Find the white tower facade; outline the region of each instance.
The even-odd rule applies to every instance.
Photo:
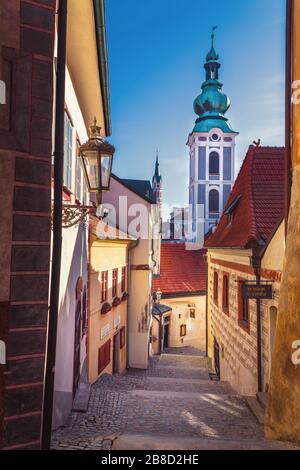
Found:
[[[225,133],[219,128],[214,128],[207,132],[193,132],[189,137],[188,144],[190,148],[190,170],[189,201],[192,211],[191,217],[193,228],[193,241],[200,241],[206,233],[214,227],[220,218],[233,186],[235,173],[235,141],[237,133]]]
[[[189,136],[187,144],[190,149],[190,166],[189,201],[191,210],[190,219],[192,223],[192,232],[190,228],[190,239],[195,242],[202,242],[204,235],[212,229],[220,219],[233,186],[235,174],[235,150],[237,133],[231,127],[225,115],[230,106],[230,101],[228,97],[222,90],[223,85],[219,81],[219,57],[214,48],[214,33],[213,31],[211,51],[207,54],[204,67],[206,71],[206,79],[202,86],[202,92],[194,102],[194,111],[198,116],[193,131]]]

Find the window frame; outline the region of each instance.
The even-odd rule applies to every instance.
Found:
[[[126,328],[124,325],[120,330],[120,350],[121,350],[125,347],[126,343]]]
[[[229,281],[230,277],[228,273],[223,273],[222,286],[222,309],[224,313],[229,314]],[[225,287],[225,279],[227,284]],[[226,291],[225,289],[226,286]]]
[[[118,268],[116,268],[112,270],[112,296],[113,298],[117,296],[118,290]]]
[[[79,156],[80,150],[79,151],[80,145],[78,138],[76,142],[77,148],[75,167],[75,197],[79,202],[83,202],[83,174],[80,160]]]
[[[108,299],[108,271],[102,271],[101,274],[101,301],[102,303],[107,301]]]
[[[217,271],[215,269],[213,277],[213,300],[215,305],[218,306],[219,302],[219,275]]]
[[[238,287],[237,289],[238,293],[238,323],[241,328],[250,334],[250,304],[249,299],[244,299],[242,295],[242,287],[247,281],[246,279],[242,278],[238,278],[238,283],[237,281]],[[246,309],[247,315],[247,319],[245,319],[245,307]]]
[[[220,210],[220,194],[218,190],[214,188],[211,188],[209,192],[209,213],[212,214],[219,214]],[[217,208],[213,207],[216,205],[211,203],[213,202],[214,203],[217,201],[212,200],[211,197],[212,194],[217,194],[218,200]]]
[[[215,151],[211,151],[209,155],[209,176],[220,176],[220,157],[219,153]],[[211,168],[215,166],[217,167],[218,171],[211,171],[212,169],[215,170],[216,168]],[[218,157],[218,160],[216,160],[216,157]]]
[[[123,294],[126,290],[126,280],[127,268],[125,265],[123,268],[122,266],[121,281],[121,291]]]
[[[181,326],[180,324],[180,337],[182,338],[187,336],[187,326],[186,324],[182,324]]]
[[[65,110],[64,117],[64,154],[63,177],[63,183],[66,188],[70,191],[72,191],[72,170],[73,148],[73,137],[74,127],[71,119],[67,110]]]

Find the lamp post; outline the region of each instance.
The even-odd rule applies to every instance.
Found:
[[[95,117],[94,123],[90,128],[90,135],[88,141],[79,148],[79,155],[88,191],[92,193],[96,193],[96,205],[87,206],[81,205],[72,205],[67,203],[63,204],[63,212],[62,223],[64,228],[68,228],[78,224],[86,220],[89,215],[94,215],[101,219],[104,216],[98,215],[96,206],[101,206],[102,194],[103,191],[108,191],[110,186],[111,175],[113,158],[115,150],[114,146],[101,136],[101,128],[97,125],[97,121]]]

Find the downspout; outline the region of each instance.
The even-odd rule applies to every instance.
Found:
[[[261,320],[261,300],[257,298],[256,302],[257,318],[257,389],[259,393],[263,391],[262,365],[262,343]],[[257,285],[260,285],[261,281],[261,257],[260,248],[253,248],[252,263],[252,268],[253,266],[256,279]]]
[[[57,35],[58,39],[57,58],[56,93],[55,106],[55,136],[54,159],[54,190],[53,223],[52,264],[50,290],[50,302],[48,318],[47,339],[46,362],[45,368],[42,425],[42,450],[50,449],[51,439],[54,387],[58,315],[61,260],[62,230],[62,204],[63,182],[64,140],[64,122],[65,88],[66,50],[67,30],[67,14],[68,0],[59,0],[58,15],[58,26]]]
[[[291,98],[292,70],[292,34],[293,12],[293,0],[287,0],[286,5],[286,74],[285,79],[286,83],[285,92],[285,233],[287,234],[288,221],[291,196],[292,174],[291,140],[292,136],[292,109]]]
[[[129,295],[131,295],[131,288],[130,290],[131,285],[131,281],[130,260],[130,252],[139,245],[140,239],[139,239],[134,242],[128,247],[128,253],[127,255],[128,259],[127,266],[128,264],[127,285],[129,291]],[[126,322],[127,326],[126,331],[126,368],[129,369],[129,346],[128,348],[129,342],[129,303],[127,300],[126,313]]]

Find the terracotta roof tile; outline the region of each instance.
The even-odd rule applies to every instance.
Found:
[[[205,247],[246,247],[263,242],[267,242],[277,224],[284,215],[284,182],[285,178],[284,163],[284,148],[278,147],[258,147],[250,146],[225,208],[224,212],[215,231],[209,237],[205,243]],[[233,211],[231,220],[226,211],[237,199],[240,195],[240,201]]]
[[[161,273],[159,277],[154,278],[153,283],[153,290],[155,291],[159,289],[165,294],[191,293],[201,291],[206,291],[207,266],[203,256],[206,252],[206,250],[197,250],[195,251],[187,250],[185,243],[162,243],[161,248]]]

